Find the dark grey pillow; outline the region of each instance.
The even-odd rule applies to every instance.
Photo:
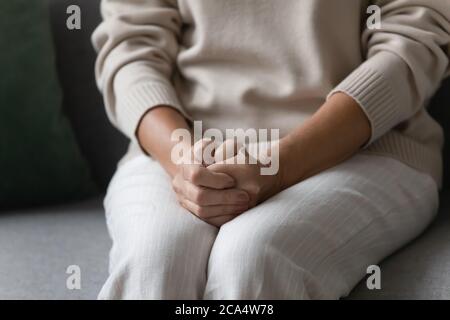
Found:
[[[81,155],[67,119],[62,115],[62,96],[56,73],[51,34],[49,24],[47,1],[37,0],[0,1],[0,176],[0,207],[12,207],[75,200],[91,195],[96,189],[91,179],[87,163]]]

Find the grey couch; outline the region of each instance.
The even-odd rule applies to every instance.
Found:
[[[108,253],[111,243],[107,232],[102,205],[102,194],[79,203],[4,212],[0,215],[0,299],[94,299],[107,276]],[[65,112],[69,117],[84,155],[89,160],[94,178],[104,190],[120,157],[124,154],[128,141],[107,122],[101,98],[96,89],[93,76],[94,54],[89,40],[91,32],[99,22],[99,0],[50,0],[50,8],[60,80],[65,94],[64,101]],[[450,299],[450,190],[443,190],[441,197],[441,206],[439,216],[426,232],[412,243],[385,260],[382,264],[382,289],[373,291],[366,289],[364,280],[354,290],[348,299]],[[446,82],[433,101],[431,109],[435,118],[442,122],[450,119],[450,82]],[[65,28],[66,7],[76,3],[82,8],[82,31],[70,31]],[[78,265],[81,269],[81,290],[68,290],[66,286],[66,270],[69,265]]]

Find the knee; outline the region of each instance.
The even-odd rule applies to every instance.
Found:
[[[215,237],[215,229],[201,221],[191,223],[168,225],[165,231],[163,226],[155,226],[146,231],[143,225],[137,234],[130,235],[121,240],[115,241],[111,253],[110,275],[99,296],[104,299],[177,299],[181,298],[188,299],[197,299],[203,294],[199,284],[206,281],[205,271],[210,249]]]
[[[242,225],[233,228],[233,224],[228,224],[221,229],[216,239],[209,259],[207,284],[204,296],[207,299],[310,299],[336,298],[327,293],[318,270],[314,270],[312,261],[317,261],[318,257],[310,252],[303,254],[292,249],[282,236],[283,233],[286,241],[286,233],[281,229],[274,226],[249,225],[244,229]]]
[[[167,224],[154,227],[147,231],[142,228],[140,236],[135,238],[135,242],[130,244],[128,257],[129,263],[138,268],[141,272],[152,273],[160,273],[175,272],[176,266],[189,266],[189,262],[193,259],[202,259],[207,260],[208,256],[216,235],[216,229],[194,217],[190,220],[180,223]]]
[[[272,282],[272,278],[277,276],[270,270],[275,267],[276,261],[275,254],[269,240],[270,236],[269,232],[259,232],[263,230],[255,231],[251,229],[246,230],[233,223],[228,223],[222,227],[215,241],[209,258],[208,269],[208,278],[204,298],[209,299],[263,299],[268,297],[265,288],[267,282]]]

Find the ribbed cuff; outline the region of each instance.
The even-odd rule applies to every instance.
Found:
[[[171,86],[160,83],[150,82],[145,82],[134,86],[123,96],[119,97],[117,105],[117,116],[118,122],[125,134],[133,140],[136,140],[136,130],[143,116],[151,109],[157,106],[164,105],[172,107],[180,112],[190,121],[190,117],[183,109],[175,91]]]
[[[371,123],[371,138],[365,147],[369,145],[390,130],[401,121],[401,116],[402,112],[399,107],[393,88],[392,84],[387,77],[377,70],[377,66],[386,56],[380,58],[380,56],[373,60],[368,60],[353,72],[334,89],[332,90],[327,99],[337,92],[342,92],[350,96],[359,104]],[[383,63],[390,63],[388,59]]]

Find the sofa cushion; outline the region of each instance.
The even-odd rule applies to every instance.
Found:
[[[87,163],[82,157],[68,121],[62,114],[62,96],[57,77],[48,13],[45,3],[39,0],[0,1],[0,148],[0,165],[1,169],[0,190],[0,208],[5,207],[31,205],[57,201],[65,201],[79,198],[93,193],[94,185],[91,180]]]
[[[0,215],[0,299],[95,299],[107,276],[108,255],[111,244],[106,228],[101,199],[96,199],[73,205],[11,212]],[[412,243],[391,256],[381,263],[381,290],[368,290],[363,279],[347,299],[450,299],[450,191],[443,195],[440,214],[427,231]],[[66,285],[67,276],[66,271],[69,265],[78,265],[81,269],[81,290],[67,290]]]
[[[0,299],[95,299],[102,285],[107,277],[108,255],[111,244],[106,228],[101,199],[99,198],[72,205],[12,211],[0,215]],[[65,283],[70,274],[65,273],[70,264],[80,266],[81,276],[81,290],[68,290]]]

